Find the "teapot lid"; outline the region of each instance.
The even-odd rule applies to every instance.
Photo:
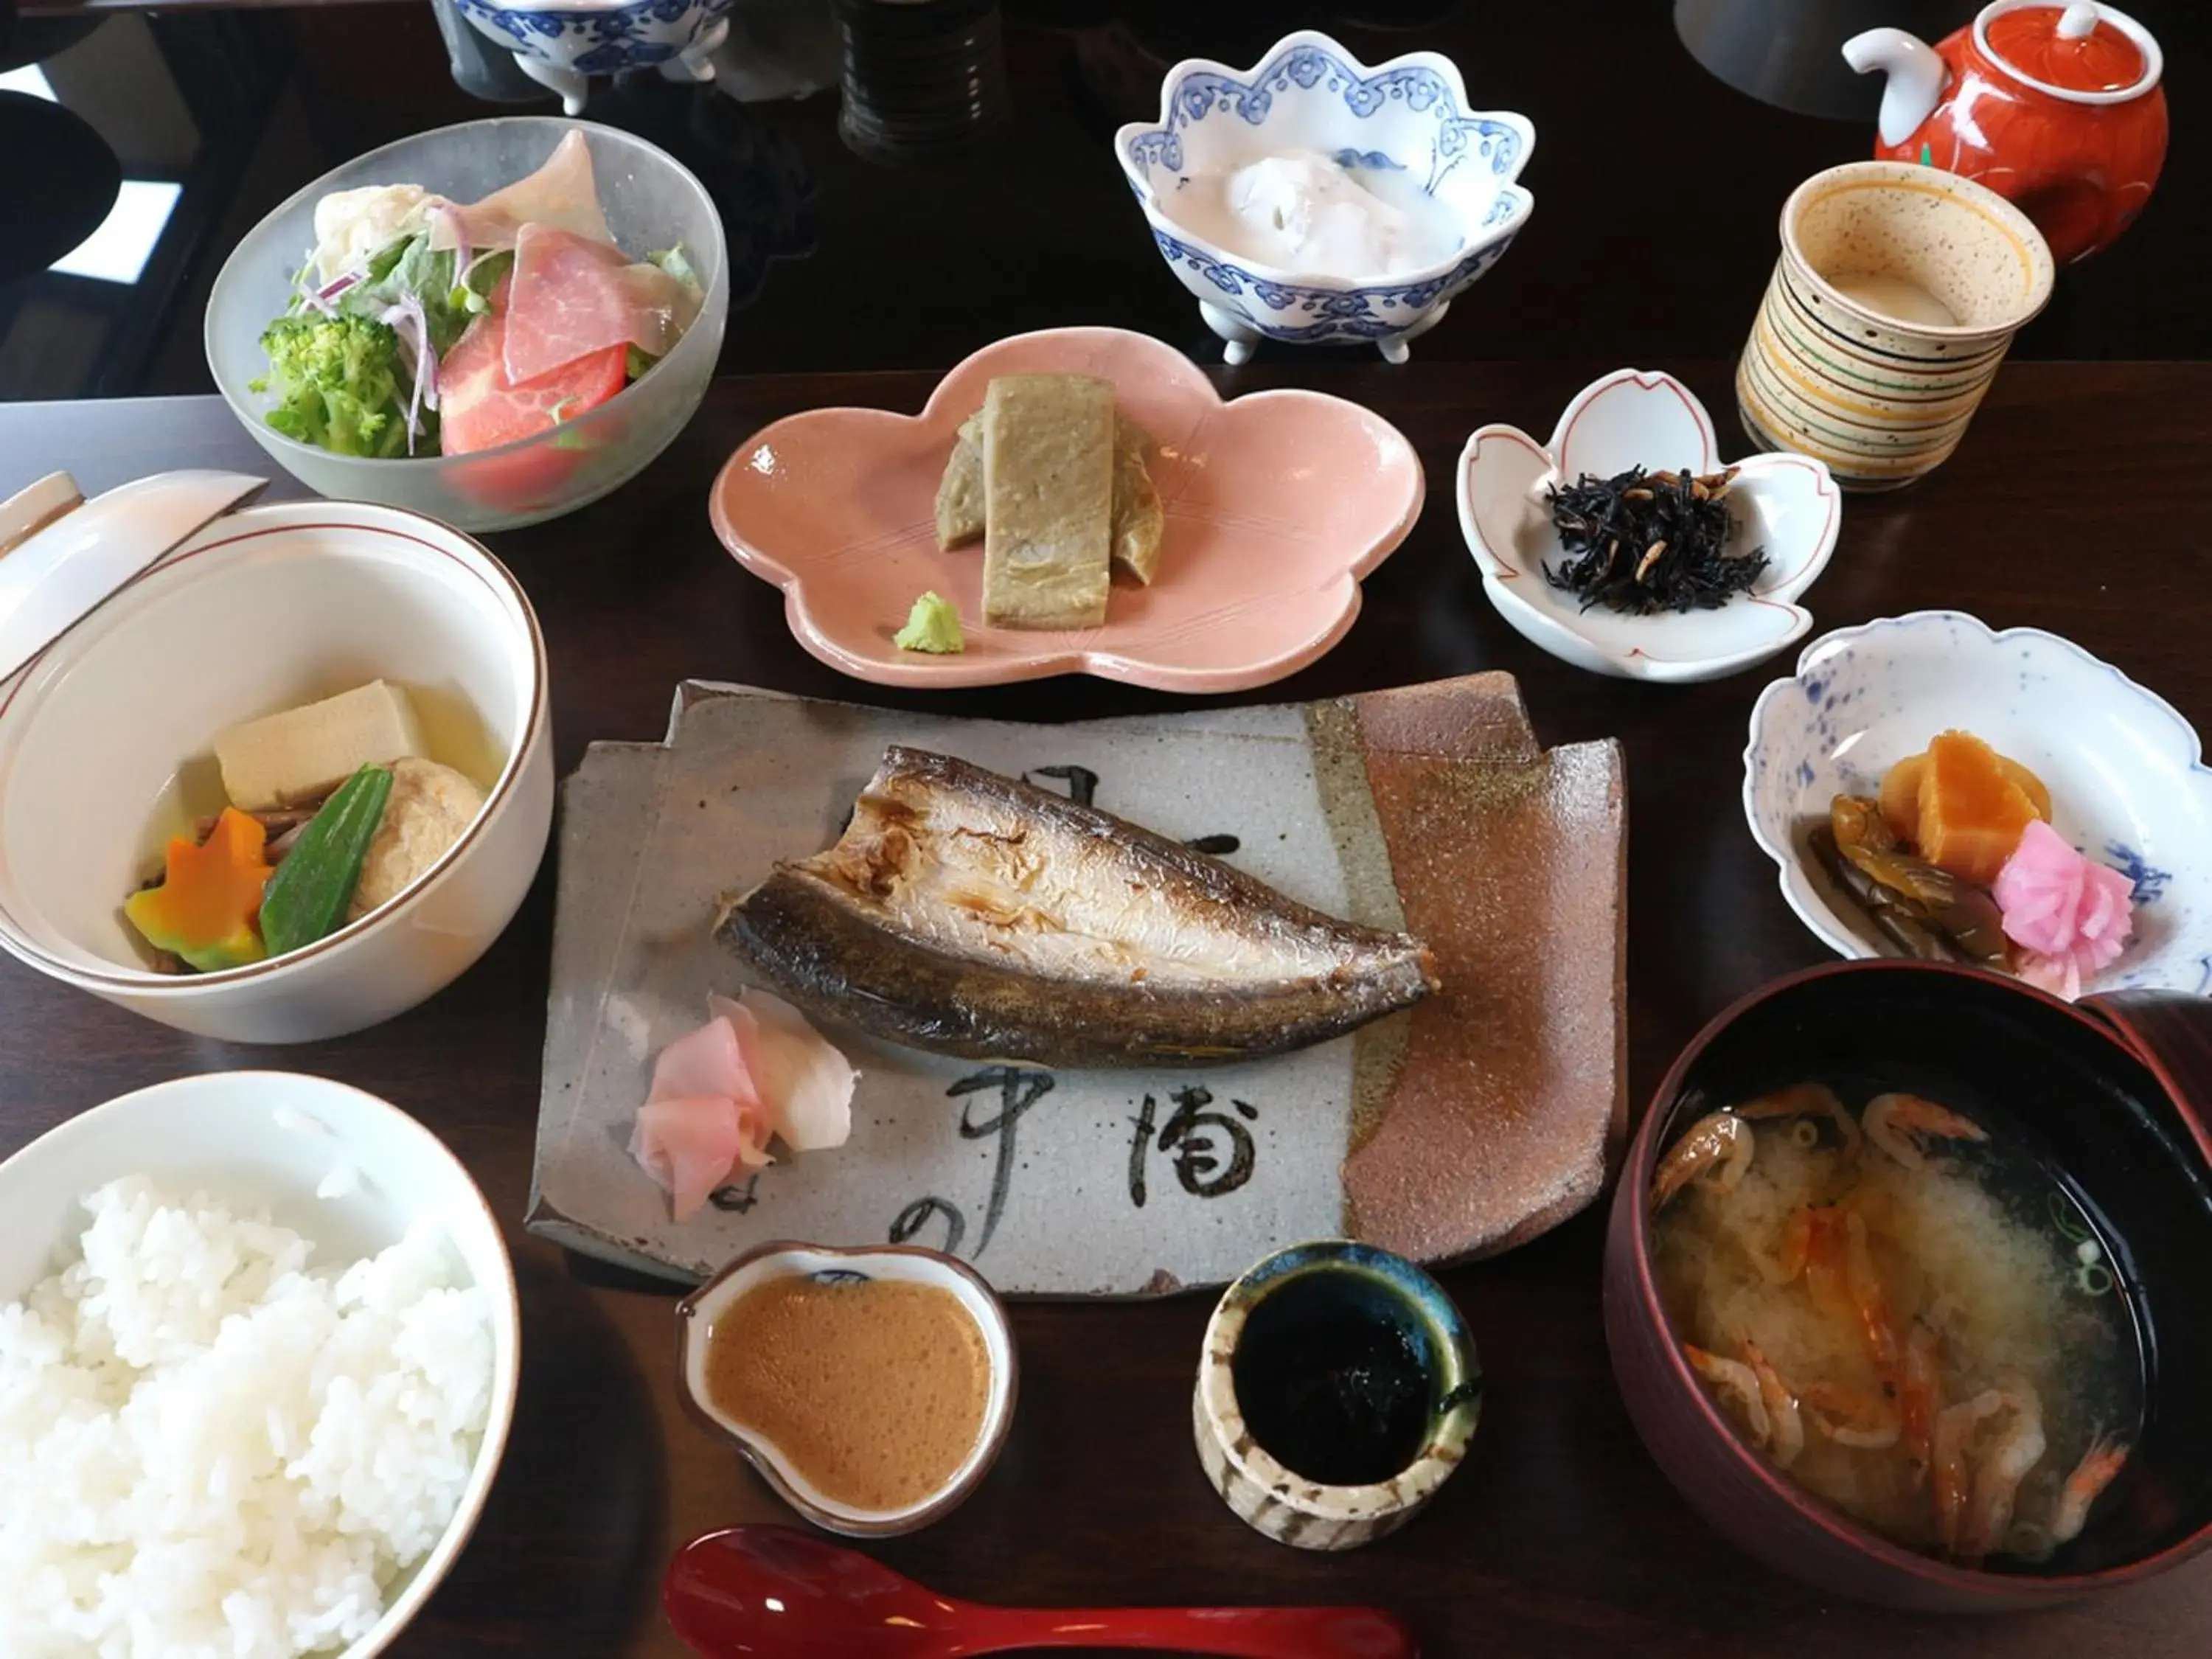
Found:
[[[2162,71],[2162,55],[2155,40],[2138,21],[2100,0],[2071,0],[2071,3],[2053,3],[2053,0],[1995,0],[1977,15],[1972,28],[1976,49],[2016,79],[2053,97],[2081,104],[2112,104],[2140,97],[2156,85]]]

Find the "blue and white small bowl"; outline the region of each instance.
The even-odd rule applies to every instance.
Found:
[[[714,78],[710,56],[726,39],[732,0],[453,0],[459,13],[479,32],[508,52],[522,71],[562,97],[565,114],[576,117],[585,107],[589,76],[653,67],[671,80],[703,82]]]
[[[1742,798],[1753,838],[1778,866],[1784,897],[1810,929],[1841,957],[1862,958],[1899,954],[1811,860],[1802,838],[1838,793],[1875,793],[1884,771],[1946,729],[1967,730],[2036,773],[2051,791],[2054,828],[2087,854],[2126,872],[2134,882],[2135,936],[2119,959],[2085,988],[2097,992],[2141,988],[2212,993],[2212,780],[2197,732],[2168,702],[2069,641],[2031,627],[1997,631],[1963,612],[1923,611],[1834,631],[1806,647],[1793,677],[1771,683],[1752,713]]]
[[[1534,145],[1534,125],[1517,113],[1471,110],[1458,68],[1438,53],[1413,52],[1370,69],[1324,33],[1302,30],[1283,38],[1254,68],[1240,70],[1206,58],[1182,61],[1164,78],[1159,122],[1129,124],[1116,133],[1115,152],[1168,265],[1199,301],[1206,323],[1226,342],[1229,362],[1244,362],[1260,337],[1296,343],[1375,343],[1392,363],[1406,361],[1408,342],[1441,321],[1451,301],[1501,258],[1533,210],[1533,194],[1515,182]],[[1161,206],[1196,172],[1232,168],[1293,150],[1319,151],[1349,167],[1411,170],[1458,224],[1461,246],[1446,261],[1402,274],[1350,280],[1266,266],[1236,255],[1195,234]]]

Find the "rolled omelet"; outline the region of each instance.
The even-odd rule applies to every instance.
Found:
[[[392,763],[392,786],[385,811],[370,845],[349,910],[349,920],[359,918],[404,892],[457,842],[485,805],[485,795],[470,779],[453,769],[428,759],[408,757]]]

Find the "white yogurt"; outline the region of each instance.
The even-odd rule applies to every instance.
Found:
[[[1292,273],[1352,280],[1399,276],[1448,260],[1463,241],[1451,212],[1420,189],[1413,174],[1403,169],[1346,168],[1330,156],[1309,149],[1264,158],[1236,168],[1192,173],[1160,200],[1163,210],[1187,229],[1231,254]]]

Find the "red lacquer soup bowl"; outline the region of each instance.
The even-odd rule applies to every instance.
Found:
[[[1679,1492],[1723,1535],[1778,1569],[1838,1595],[1916,1611],[1995,1611],[2053,1604],[2171,1569],[2212,1543],[2212,1321],[2204,1317],[2212,1247],[2212,1001],[2172,993],[2130,991],[2069,1006],[1994,974],[1919,963],[1872,961],[1836,964],[1783,979],[1751,994],[1711,1022],[1665,1078],[1632,1145],[1611,1213],[1605,1268],[1604,1322],[1616,1376],[1640,1436]],[[1892,1543],[1794,1484],[1738,1433],[1687,1367],[1656,1292],[1649,1250],[1650,1187],[1659,1153],[1705,1112],[1802,1080],[1826,1082],[1855,1106],[1883,1090],[1918,1093],[1984,1121],[2008,1121],[2082,1205],[2111,1249],[2111,1268],[2133,1308],[2145,1359],[2145,1418],[2133,1452],[2077,1537],[2039,1565],[1959,1566]]]

